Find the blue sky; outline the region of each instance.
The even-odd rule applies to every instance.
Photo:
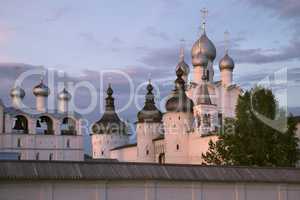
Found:
[[[218,79],[218,61],[224,53],[224,31],[228,30],[230,34],[230,53],[236,62],[234,77],[236,82],[247,88],[271,73],[284,67],[288,67],[293,75],[292,87],[290,87],[289,104],[294,107],[298,106],[299,95],[294,92],[298,90],[299,76],[300,42],[299,36],[300,3],[296,0],[199,0],[139,0],[121,1],[113,0],[109,1],[99,0],[78,1],[72,0],[54,0],[48,1],[28,0],[24,1],[12,0],[0,0],[0,63],[23,63],[33,66],[38,66],[42,65],[46,68],[64,70],[76,78],[89,80],[99,78],[94,76],[95,72],[107,69],[121,69],[142,81],[147,80],[150,74],[153,79],[174,79],[174,69],[178,60],[179,42],[183,37],[186,41],[186,58],[190,65],[190,49],[194,41],[199,37],[201,20],[200,9],[206,7],[209,11],[207,22],[207,33],[216,46],[218,55],[215,63],[216,79]],[[122,84],[115,83],[116,95],[127,94],[122,89]]]

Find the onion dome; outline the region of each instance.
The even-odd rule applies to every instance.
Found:
[[[64,100],[69,101],[72,97],[70,93],[64,88],[58,95],[58,99],[60,100]]]
[[[107,96],[105,100],[106,102],[105,111],[101,119],[95,123],[92,127],[93,134],[126,134],[127,132],[126,124],[122,121],[121,121],[119,117],[115,111],[114,100],[113,96],[113,91],[111,87],[111,85],[110,84],[107,90]]]
[[[40,83],[33,88],[33,94],[36,96],[42,96],[46,97],[49,96],[50,92],[50,90],[43,82],[43,80],[41,80]]]
[[[194,44],[192,48],[192,62],[194,66],[198,66],[201,64],[199,63],[197,58],[200,51],[211,61],[212,61],[215,59],[216,55],[216,49],[214,45],[211,40],[207,37],[206,33],[204,32],[201,36]]]
[[[200,51],[197,56],[197,62],[199,66],[202,66],[207,67],[209,61],[207,57],[208,56],[206,56]]]
[[[152,92],[153,91],[153,87],[150,82],[149,83],[147,86],[147,93],[145,99],[145,104],[142,110],[138,112],[137,116],[138,120],[138,122],[161,122],[162,118],[162,114],[160,110],[159,111],[155,105],[154,96]]]
[[[179,68],[176,72],[177,78],[175,81],[175,88],[172,93],[168,99],[166,103],[166,110],[170,112],[193,112],[193,101],[186,96],[185,89],[185,83],[183,79],[182,80],[183,71]]]
[[[24,89],[21,89],[23,88],[16,86],[18,87],[14,87],[12,90],[11,88],[10,95],[12,98],[17,97],[23,99],[25,97],[25,93]]]
[[[207,105],[211,105],[212,103],[210,97],[208,88],[207,83],[207,78],[205,74],[205,69],[203,69],[202,83],[196,88],[195,93],[196,101],[196,105],[204,104]]]
[[[220,60],[219,65],[220,70],[226,69],[233,70],[234,68],[234,62],[232,58],[227,54],[229,53],[226,53],[224,57]]]
[[[176,72],[180,67],[183,72],[183,75],[188,75],[190,71],[190,69],[187,63],[185,62],[184,57],[184,50],[182,47],[180,50],[180,55],[179,62],[176,67]]]

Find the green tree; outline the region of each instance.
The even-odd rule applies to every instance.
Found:
[[[219,140],[215,142],[210,141],[208,151],[204,154],[202,156],[206,164],[227,165],[267,166],[295,166],[295,165],[299,158],[298,139],[295,134],[296,127],[296,123],[292,116],[289,116],[286,121],[287,129],[283,132],[273,128],[266,124],[264,120],[259,119],[258,114],[262,115],[271,120],[278,119],[278,113],[283,120],[282,111],[281,112],[278,108],[276,100],[271,90],[257,87],[249,91],[248,91],[239,97],[236,109],[236,119],[225,119],[223,130],[219,136]],[[277,120],[277,124],[282,121],[282,120]]]

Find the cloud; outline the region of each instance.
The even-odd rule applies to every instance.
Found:
[[[89,32],[82,32],[78,35],[83,39],[89,44],[91,44],[96,47],[101,47],[103,45],[102,42],[101,42],[95,37],[93,33]]]
[[[285,18],[300,18],[300,11],[299,13],[300,7],[300,1],[298,0],[243,0],[254,6],[265,8],[269,9],[276,12],[277,15],[278,13],[280,17]]]
[[[64,6],[55,10],[47,17],[46,17],[44,21],[47,22],[52,22],[56,21],[60,19],[64,16],[69,12],[71,11],[71,9],[70,5],[66,6],[68,5]]]
[[[170,37],[165,33],[158,30],[154,27],[152,26],[147,27],[144,31],[147,32],[145,33],[152,37],[162,39],[160,40],[169,41],[170,39]]]

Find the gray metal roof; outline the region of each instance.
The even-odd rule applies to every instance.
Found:
[[[130,143],[132,144],[127,144],[115,147],[115,148],[110,149],[110,151],[122,149],[124,148],[135,147],[137,146],[137,143]]]
[[[187,165],[178,165],[174,164],[162,165],[156,164],[134,163],[110,162],[78,162],[56,161],[0,161],[0,180],[154,180],[177,181],[190,181],[213,182],[254,182],[277,183],[300,183],[300,169],[294,168],[265,168],[243,167],[215,166]]]

